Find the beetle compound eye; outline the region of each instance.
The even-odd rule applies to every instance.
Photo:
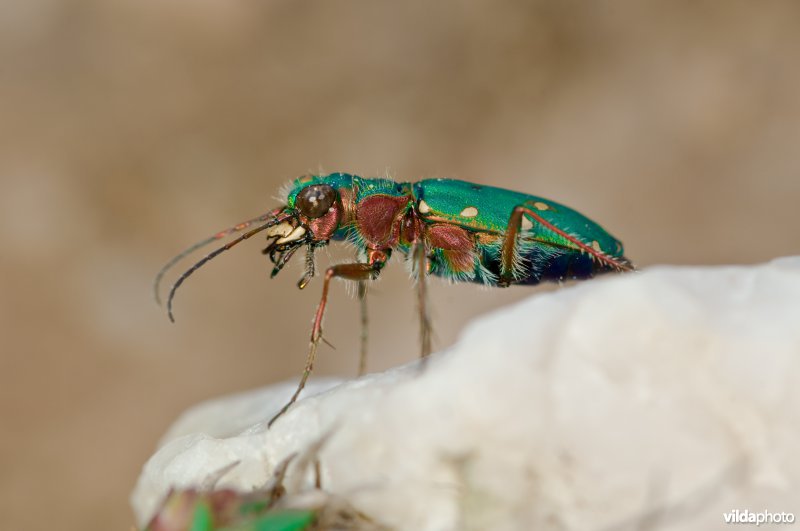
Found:
[[[329,185],[321,184],[306,187],[297,194],[296,201],[296,207],[306,216],[310,218],[318,218],[324,215],[332,206],[336,196],[336,191]]]

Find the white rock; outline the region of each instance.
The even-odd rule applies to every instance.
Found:
[[[607,277],[530,297],[517,305],[493,313],[469,325],[456,345],[431,357],[422,371],[414,364],[337,385],[329,381],[315,387],[268,431],[265,423],[293,391],[294,382],[199,405],[179,418],[143,471],[131,499],[140,525],[147,521],[171,486],[196,486],[231,462],[240,461],[218,484],[248,490],[266,483],[274,466],[291,453],[306,448],[330,430],[333,434],[320,453],[324,489],[343,496],[376,520],[402,530],[507,529],[724,529],[723,513],[736,509],[800,512],[800,256],[753,267],[658,267],[636,274]],[[288,490],[303,488],[312,480],[289,469]]]

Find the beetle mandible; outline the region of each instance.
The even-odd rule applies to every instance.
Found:
[[[363,372],[366,352],[366,282],[377,278],[394,251],[398,250],[410,261],[416,278],[421,334],[421,353],[423,357],[430,353],[430,324],[426,307],[426,275],[435,275],[456,282],[465,281],[500,287],[516,284],[534,285],[540,282],[590,278],[599,273],[632,271],[635,267],[624,255],[622,243],[593,221],[574,210],[548,199],[499,188],[450,179],[427,179],[416,182],[399,182],[386,178],[365,178],[345,173],[303,176],[290,183],[285,204],[262,215],[217,233],[193,245],[169,261],[155,277],[155,291],[157,301],[161,278],[177,262],[199,248],[238,232],[245,232],[207,255],[182,274],[171,288],[167,302],[168,316],[174,321],[172,307],[175,292],[192,273],[219,254],[262,231],[267,235],[268,245],[263,251],[274,265],[271,276],[277,275],[300,247],[306,250],[305,271],[297,286],[303,289],[315,274],[314,252],[332,241],[349,241],[357,248],[359,257],[355,262],[332,265],[325,271],[321,298],[315,314],[306,364],[297,389],[289,401],[270,421],[269,426],[295,402],[312,371],[318,344],[322,339],[322,323],[327,303],[330,280],[337,278],[358,282],[362,313],[362,331],[360,372]]]

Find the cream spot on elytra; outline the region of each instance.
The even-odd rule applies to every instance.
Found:
[[[533,206],[537,209],[541,211],[548,210],[549,208],[550,207],[546,204],[542,202],[535,202]]]
[[[532,221],[525,216],[523,215],[521,223],[521,228],[526,231],[532,229],[533,225]]]
[[[465,208],[461,211],[460,216],[465,217],[476,217],[478,214],[478,209],[475,207],[470,206]]]
[[[592,243],[591,245],[594,250],[598,252],[602,252],[602,250],[598,241],[592,241]]]
[[[431,210],[428,204],[423,200],[419,201],[419,205],[418,209],[420,213],[425,214],[430,213]]]

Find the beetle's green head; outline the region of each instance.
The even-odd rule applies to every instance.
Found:
[[[326,190],[331,189],[337,195],[343,190],[352,190],[354,176],[346,173],[333,173],[325,175],[304,175],[288,183],[286,187],[282,191],[286,198],[286,203],[288,207],[302,209],[305,199],[313,195],[311,190]]]
[[[288,261],[297,249],[303,246],[321,246],[326,244],[341,225],[352,190],[353,175],[341,173],[335,173],[322,176],[303,176],[289,183],[286,193],[286,204],[278,213],[278,218],[284,218],[282,222],[270,227],[264,231],[271,242],[263,252],[269,255],[275,266],[271,276],[276,275]]]

